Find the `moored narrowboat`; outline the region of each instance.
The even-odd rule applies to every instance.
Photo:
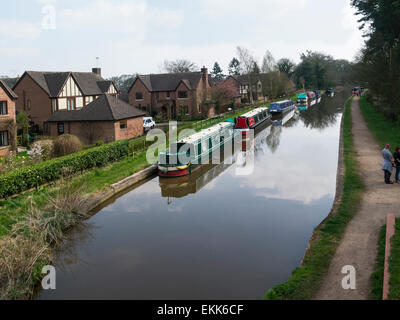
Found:
[[[268,108],[266,107],[260,107],[236,118],[235,123],[236,123],[235,128],[242,133],[243,136],[247,136],[250,131],[250,130],[255,129],[262,124],[267,121],[271,119],[271,115]]]
[[[300,93],[302,94],[298,94],[298,96],[297,101],[298,105],[308,105],[308,98],[306,93]]]
[[[290,100],[286,100],[284,101],[273,103],[270,106],[270,113],[273,114],[281,114],[291,110],[295,109],[295,105],[294,101]]]
[[[224,144],[233,139],[240,134],[237,130],[234,130],[234,123],[229,121],[218,124],[171,144],[168,150],[160,153],[158,168],[159,177],[181,177],[190,174],[204,163],[208,163],[208,161],[204,161],[204,159],[215,152],[219,152],[224,145]]]
[[[309,91],[308,93],[307,91],[308,104],[310,107],[316,104],[316,96],[315,92]]]

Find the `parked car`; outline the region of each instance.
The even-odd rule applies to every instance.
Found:
[[[153,129],[156,125],[156,124],[153,119],[152,117],[145,117],[143,118],[143,122],[144,130],[147,131]]]

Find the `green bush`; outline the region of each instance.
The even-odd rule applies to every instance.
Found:
[[[106,144],[102,141],[97,141],[94,145],[94,147],[104,146],[102,145]]]
[[[53,147],[54,156],[56,157],[60,157],[68,155],[79,152],[82,150],[82,145],[78,137],[77,137],[73,135],[66,134],[59,136],[55,141]]]
[[[11,196],[30,189],[56,180],[63,176],[66,168],[68,168],[69,173],[73,174],[78,173],[91,168],[104,166],[121,158],[129,155],[129,142],[125,141],[119,141],[95,148],[83,151],[63,157],[47,161],[28,167],[23,168],[0,176],[0,199]]]

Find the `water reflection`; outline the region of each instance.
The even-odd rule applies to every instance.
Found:
[[[236,154],[232,165],[228,163],[204,166],[201,171],[182,180],[161,180],[157,177],[120,196],[88,221],[94,226],[89,232],[76,229],[77,234],[86,234],[83,239],[64,243],[65,250],[58,255],[55,264],[57,268],[57,290],[53,292],[41,292],[37,297],[41,299],[261,299],[269,288],[287,279],[300,262],[313,229],[324,219],[331,209],[335,192],[335,188],[341,112],[346,96],[339,93],[333,100],[328,99],[306,111],[292,113],[276,119],[258,132],[253,142],[255,148]],[[255,164],[255,170],[248,175],[237,175],[237,165],[249,162],[250,157]]]

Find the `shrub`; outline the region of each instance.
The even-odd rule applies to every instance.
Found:
[[[102,141],[97,141],[94,145],[94,147],[98,147],[104,145],[104,142]]]
[[[51,140],[40,140],[33,143],[30,148],[30,151],[28,151],[28,155],[33,159],[38,161],[41,160],[45,161],[51,159],[51,157],[53,153],[53,141]]]
[[[57,180],[65,174],[65,168],[68,168],[68,173],[75,174],[91,168],[104,166],[125,156],[129,156],[129,142],[125,141],[119,141],[66,156],[39,163],[28,167],[22,168],[0,176],[0,199],[17,194],[35,187]]]
[[[82,150],[82,145],[78,137],[77,137],[73,135],[66,134],[59,137],[58,137],[54,143],[53,152],[55,157],[60,157],[64,156],[78,152]]]

